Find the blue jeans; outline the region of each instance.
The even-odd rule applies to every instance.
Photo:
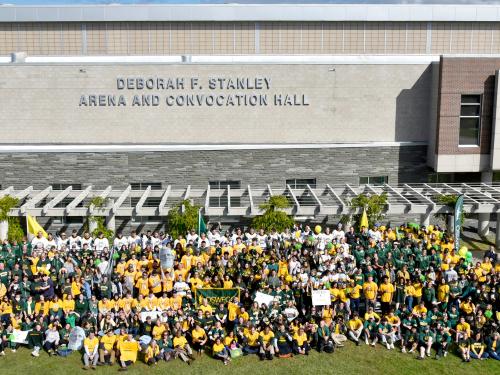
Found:
[[[487,352],[483,352],[482,356],[480,357],[473,352],[472,351],[471,349],[470,353],[470,357],[474,359],[481,359],[479,358],[485,359],[489,358],[489,356]]]

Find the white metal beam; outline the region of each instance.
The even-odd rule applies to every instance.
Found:
[[[346,187],[349,191],[350,192],[354,195],[357,196],[358,194],[349,184],[345,184]]]
[[[408,204],[411,206],[413,206],[414,203],[409,200],[391,186],[387,184],[384,184],[384,187],[401,198]]]
[[[269,196],[273,196],[274,195],[271,187],[268,183],[267,185],[267,189],[269,194]]]
[[[467,194],[460,191],[447,184],[444,184],[445,186],[459,195],[464,195],[464,199],[465,198],[472,200],[476,205],[479,205],[481,203],[469,196]]]
[[[328,183],[326,186],[328,190],[335,198],[340,204],[343,210],[345,209],[346,205],[342,199],[340,197]]]
[[[210,190],[211,188],[209,183],[207,186],[205,201],[205,212],[207,212],[209,208],[210,204]]]
[[[297,208],[298,210],[300,207],[300,205],[295,195],[289,185],[287,183],[287,188],[290,193],[291,196],[293,200],[294,201]]]
[[[7,195],[11,195],[12,194],[14,190],[13,186],[10,186],[5,189],[1,191],[0,192],[0,198]]]
[[[72,190],[72,186],[70,185],[64,190],[58,194],[42,208],[42,214],[45,215],[47,214],[48,210],[54,207],[66,197],[69,195]]]
[[[307,188],[311,194],[318,204],[318,205],[320,208],[320,210],[323,205],[321,201],[319,199],[316,194],[312,189],[309,184],[307,184]]]
[[[33,190],[33,186],[30,186],[25,189],[14,194],[14,197],[20,200],[21,200],[28,196]]]
[[[151,190],[151,186],[149,185],[140,198],[135,207],[135,210],[137,214],[140,212],[146,200],[150,194]]]
[[[227,185],[227,206],[229,210],[231,207],[230,190],[231,192],[230,185]]]
[[[404,187],[428,202],[432,207],[432,209],[434,209],[436,204],[433,201],[423,194],[419,192],[408,184],[405,184]]]
[[[69,212],[80,204],[89,194],[92,188],[90,185],[78,195],[66,206],[65,210],[65,214],[69,214]]]
[[[489,194],[487,194],[483,192],[472,186],[468,185],[464,183],[462,183],[461,186],[465,189],[470,189],[478,194],[479,194],[484,197],[485,197],[490,200],[495,199]]]
[[[21,213],[24,214],[26,213],[27,209],[35,207],[38,202],[39,202],[49,195],[52,190],[52,186],[48,186],[48,187],[37,194],[25,203],[20,209]]]
[[[164,208],[166,204],[171,191],[171,185],[168,185],[163,195],[159,205],[158,208],[158,214],[161,215],[163,214]]]
[[[189,199],[191,187],[191,185],[188,185],[185,192],[183,200],[185,200]]]
[[[116,213],[118,209],[129,195],[131,190],[131,186],[129,185],[122,193],[120,196],[116,201],[111,209],[111,214],[116,214]]]
[[[254,204],[252,194],[250,185],[247,185],[247,190],[249,198],[250,206],[250,212],[253,212],[254,208]]]

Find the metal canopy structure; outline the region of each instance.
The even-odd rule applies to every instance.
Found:
[[[442,212],[450,212],[451,208],[441,203],[438,197],[446,194],[464,195],[464,210],[468,213],[500,213],[500,184],[451,184],[439,183],[437,184],[365,185],[358,186],[326,184],[320,187],[312,187],[308,185],[294,189],[290,185],[279,187],[269,185],[263,186],[248,186],[237,189],[229,186],[217,189],[213,187],[199,188],[188,186],[180,188],[169,185],[159,190],[149,186],[141,190],[132,190],[131,185],[123,189],[114,189],[111,185],[104,189],[95,189],[91,185],[82,190],[76,190],[69,186],[63,190],[54,189],[50,186],[40,190],[30,186],[19,190],[11,186],[0,191],[0,196],[11,195],[21,200],[18,206],[10,211],[9,216],[59,217],[64,216],[74,217],[99,216],[166,216],[170,209],[186,199],[202,207],[204,216],[242,216],[251,217],[261,213],[259,206],[273,195],[285,195],[290,203],[290,207],[284,211],[292,215],[309,217],[355,213],[350,206],[351,199],[362,193],[369,195],[387,193],[386,215],[418,214],[426,216]],[[105,207],[95,207],[90,204],[94,197],[100,197],[106,200]]]

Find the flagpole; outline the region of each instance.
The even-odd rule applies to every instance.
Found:
[[[201,208],[199,208],[198,213],[198,237],[200,237],[201,223]]]

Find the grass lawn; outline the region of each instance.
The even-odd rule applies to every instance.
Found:
[[[142,373],[155,374],[175,373],[184,374],[285,374],[289,375],[298,374],[353,374],[372,375],[442,374],[446,373],[455,375],[466,374],[500,374],[500,361],[490,360],[482,361],[474,360],[470,363],[463,363],[457,356],[449,354],[447,358],[436,360],[432,357],[421,361],[415,359],[415,354],[403,354],[398,351],[389,351],[379,345],[375,349],[364,346],[357,347],[349,342],[344,348],[338,349],[335,353],[331,354],[312,352],[308,357],[300,356],[287,359],[276,358],[272,361],[260,362],[256,356],[241,357],[234,360],[229,366],[225,366],[220,362],[206,356],[199,358],[190,366],[178,360],[171,362],[165,362],[149,367],[142,363],[137,363],[131,367],[127,373],[138,374]],[[56,357],[50,358],[45,352],[38,358],[31,357],[28,349],[20,349],[16,354],[6,350],[6,357],[0,357],[0,374],[18,374],[43,375],[96,373],[105,374],[118,373],[118,365],[98,367],[96,371],[90,370],[86,371],[82,370],[81,355],[75,353],[65,358]]]

